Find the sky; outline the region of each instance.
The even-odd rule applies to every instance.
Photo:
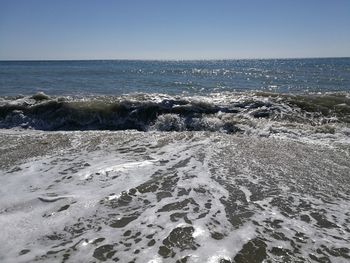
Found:
[[[350,57],[350,0],[179,0],[4,0],[0,0],[0,60],[43,60],[60,59],[64,60],[87,59],[230,59],[255,58],[332,57]]]

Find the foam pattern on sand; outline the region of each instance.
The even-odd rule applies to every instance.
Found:
[[[261,262],[265,260],[279,262],[344,262],[350,258],[348,245],[350,241],[350,198],[349,187],[350,183],[349,144],[331,141],[319,143],[282,138],[252,136],[242,137],[210,132],[150,132],[146,133],[133,131],[105,132],[79,132],[1,131],[1,148],[0,225],[2,232],[0,239],[0,261],[5,262],[226,262]]]

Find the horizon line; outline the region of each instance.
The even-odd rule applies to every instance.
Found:
[[[18,62],[28,62],[51,61],[106,61],[219,61],[242,60],[291,60],[295,59],[296,60],[301,59],[299,60],[306,59],[331,59],[338,58],[336,59],[346,58],[350,58],[350,56],[325,56],[323,57],[279,57],[245,58],[210,58],[200,59],[202,58],[194,59],[196,58],[190,59],[179,59],[171,58],[165,59],[167,58],[161,59],[139,58],[97,58],[75,59],[0,59],[0,62],[11,62],[9,61]]]

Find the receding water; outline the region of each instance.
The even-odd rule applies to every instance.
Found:
[[[70,132],[14,131],[2,130],[0,135],[1,145],[0,174],[1,182],[0,219],[1,233],[0,262],[11,262],[207,262],[212,263],[233,262],[239,263],[256,262],[347,262],[350,257],[350,228],[349,163],[350,143],[330,140],[298,140],[280,137],[236,136],[227,134],[207,132],[142,132],[122,131],[114,132],[98,131]]]

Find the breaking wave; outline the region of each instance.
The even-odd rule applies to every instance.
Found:
[[[339,131],[349,133],[350,113],[350,95],[346,93],[315,94],[301,95],[266,93],[216,93],[205,96],[172,96],[161,94],[133,94],[116,97],[110,96],[84,97],[50,97],[42,93],[27,97],[1,97],[0,102],[0,128],[21,128],[53,131],[62,130],[128,130],[132,129],[140,131],[158,130],[163,131],[211,131],[229,133],[258,133],[267,135],[284,132],[291,129],[305,132],[333,134]]]

